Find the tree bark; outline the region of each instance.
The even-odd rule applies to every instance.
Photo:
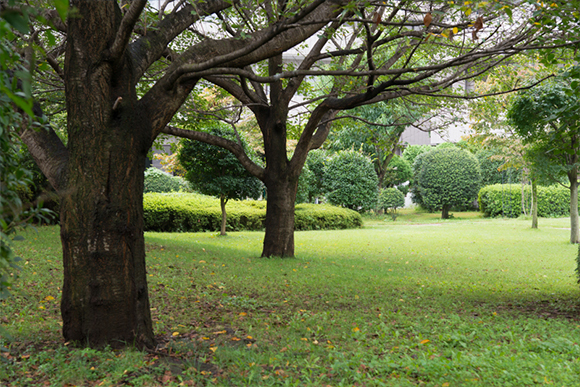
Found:
[[[130,60],[123,56],[115,63],[103,59],[103,54],[114,39],[122,15],[115,2],[84,2],[76,5],[77,13],[69,19],[65,72],[69,159],[67,186],[61,192],[61,237],[63,248],[64,278],[61,307],[64,340],[97,346],[105,345],[122,346],[127,345],[154,346],[146,277],[142,205],[145,162],[151,129],[146,119],[147,113],[138,107]]]
[[[575,166],[569,173],[568,175],[570,183],[570,218],[571,228],[570,243],[575,244],[580,242],[580,227],[578,207],[578,170]]]
[[[227,200],[224,195],[220,195],[220,204],[222,217],[221,220],[220,235],[225,237],[226,233],[227,215],[226,210],[226,206]]]
[[[443,205],[442,210],[442,219],[449,219],[449,210],[450,206],[448,205]]]
[[[532,228],[537,230],[538,226],[538,205],[537,188],[537,184],[534,178],[531,182],[532,198]]]
[[[287,176],[278,176],[275,180],[266,179],[265,183],[267,188],[267,207],[265,225],[266,230],[264,239],[262,257],[294,257],[294,235],[295,213],[294,209],[297,189],[297,179],[294,181],[289,180]]]

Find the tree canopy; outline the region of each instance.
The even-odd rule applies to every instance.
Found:
[[[570,203],[571,231],[570,243],[580,243],[580,230],[578,214],[578,175],[580,163],[580,116],[578,112],[578,106],[579,100],[566,84],[566,77],[559,80],[547,83],[522,93],[514,100],[508,112],[508,119],[518,135],[527,143],[532,145],[533,152],[530,157],[538,172],[550,176],[557,183],[563,175],[568,178],[571,198]]]

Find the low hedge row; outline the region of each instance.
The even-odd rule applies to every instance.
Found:
[[[221,222],[221,214],[219,199],[194,193],[146,193],[144,197],[144,218],[146,231],[173,232],[184,232],[219,231]],[[362,217],[355,211],[328,205],[304,204],[298,204],[295,209],[295,230],[338,229],[362,227]],[[266,213],[266,201],[229,201],[226,207],[228,231],[250,231],[263,230]]]
[[[497,216],[518,217],[522,212],[522,188],[520,184],[496,184],[483,187],[479,192],[478,196],[479,208],[485,215],[493,217]],[[538,186],[538,217],[555,217],[568,216],[570,207],[570,193],[569,189],[559,185],[545,187],[543,186]],[[528,185],[524,187],[524,199],[526,204],[526,208],[529,209],[531,202],[531,187]]]

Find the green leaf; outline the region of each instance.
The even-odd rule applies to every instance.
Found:
[[[68,13],[69,7],[69,1],[67,0],[54,0],[54,3],[57,11],[62,21],[65,22]]]
[[[12,101],[26,113],[31,117],[35,116],[32,110],[32,103],[21,97],[15,94],[7,88],[4,86],[0,86],[0,91],[4,92]]]
[[[22,14],[16,11],[8,10],[2,13],[2,17],[10,24],[21,33],[25,34],[29,33],[28,19]]]

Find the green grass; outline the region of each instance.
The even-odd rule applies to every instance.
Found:
[[[43,227],[38,234],[31,233],[15,245],[25,261],[13,298],[1,304],[1,328],[12,336],[12,341],[2,340],[8,348],[0,362],[0,384],[9,386],[48,385],[193,385],[246,386],[532,386],[537,385],[580,386],[580,323],[579,292],[574,273],[577,247],[567,243],[569,219],[540,219],[540,230],[532,230],[528,219],[482,219],[475,213],[455,213],[455,219],[442,221],[438,215],[404,210],[396,222],[382,217],[368,217],[364,229],[297,232],[295,259],[259,259],[263,232],[230,233],[225,239],[209,233],[187,234],[146,233],[147,257],[152,314],[160,347],[154,352],[77,349],[63,343],[60,335],[59,302],[62,271],[57,227]]]

